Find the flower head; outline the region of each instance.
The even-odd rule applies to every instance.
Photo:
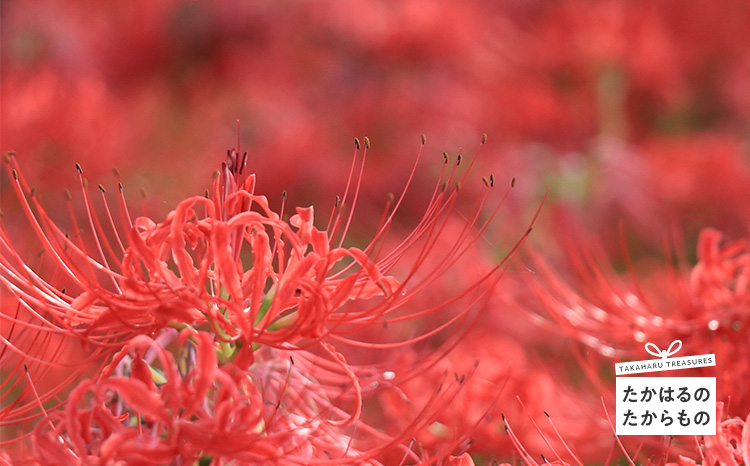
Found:
[[[527,308],[540,313],[538,322],[544,327],[551,326],[557,333],[562,327],[568,337],[578,345],[572,348],[575,360],[583,370],[587,381],[577,389],[581,394],[585,386],[602,397],[606,410],[614,410],[614,379],[611,368],[615,361],[649,359],[644,343],[682,341],[684,354],[716,354],[716,367],[687,368],[691,375],[715,376],[721,409],[718,414],[719,423],[729,430],[750,413],[750,393],[741,381],[750,377],[750,361],[747,350],[748,332],[750,325],[749,276],[750,244],[746,238],[727,242],[721,232],[708,228],[702,231],[697,244],[697,263],[691,268],[684,266],[683,259],[677,259],[678,269],[671,265],[673,258],[668,256],[667,266],[649,271],[648,275],[636,270],[632,263],[627,262],[630,282],[625,282],[600,265],[594,248],[572,248],[568,251],[578,284],[572,285],[562,280],[540,256],[534,254],[534,263],[539,272],[534,285],[536,302],[527,303]],[[706,437],[699,447],[716,455],[724,455],[728,445],[740,445],[737,441],[730,441],[720,426],[717,436],[723,438]],[[696,449],[692,441],[675,440],[671,445],[673,454],[689,455]],[[664,446],[657,440],[647,439],[642,454],[658,452]],[[611,436],[602,433],[600,441],[607,441]],[[599,410],[600,421],[606,415],[605,411]],[[589,436],[586,444],[593,444]]]
[[[356,141],[349,179],[342,198],[337,198],[325,228],[317,227],[313,207],[298,207],[288,221],[284,214],[285,194],[277,213],[265,196],[255,194],[255,176],[246,173],[248,155],[231,150],[206,195],[186,198],[159,223],[145,216],[132,218],[119,184],[121,226],[117,226],[103,186],[99,186],[105,218],[98,217],[80,166],[76,165],[91,235],[86,239],[75,217],[71,215],[72,236],[56,225],[21,174],[14,154],[5,155],[13,187],[48,262],[44,271],[33,269],[14,246],[9,233],[2,227],[3,256],[0,280],[18,305],[15,314],[3,308],[3,318],[15,332],[2,337],[11,350],[16,383],[23,379],[28,390],[5,410],[2,423],[9,427],[41,416],[32,436],[39,454],[131,461],[194,460],[206,455],[246,462],[317,457],[339,463],[352,456],[365,461],[393,448],[406,458],[419,457],[401,443],[436,417],[439,403],[451,400],[466,378],[440,386],[403,430],[385,435],[363,421],[363,399],[368,391],[394,387],[435,362],[456,343],[457,334],[434,353],[412,362],[349,363],[346,348],[360,348],[372,351],[399,348],[431,338],[481,307],[528,232],[500,263],[492,265],[465,289],[425,306],[422,296],[472,248],[502,203],[502,199],[484,220],[481,213],[495,180],[487,177],[478,201],[460,229],[450,220],[461,182],[468,176],[457,174],[461,156],[451,168],[447,158],[423,216],[401,242],[393,243],[387,236],[416,170],[425,137],[403,193],[388,203],[373,238],[363,247],[345,246],[363,176],[370,140]],[[86,358],[80,364],[61,364],[58,353],[49,351],[53,337],[75,343]],[[74,375],[49,388],[41,380],[50,368],[59,369],[75,367]],[[362,338],[383,334],[382,328],[405,327],[386,342]],[[414,335],[415,323],[430,317],[438,323]],[[34,332],[43,344],[22,344],[19,335]],[[49,402],[70,391],[68,403],[47,408]],[[438,452],[443,456],[462,443],[460,436]],[[176,348],[170,342],[179,330]],[[70,284],[63,290],[57,280]]]

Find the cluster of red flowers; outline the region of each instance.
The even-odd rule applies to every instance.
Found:
[[[89,463],[266,462],[285,464],[398,461],[411,463],[472,462],[468,456],[449,457],[463,449],[494,455],[515,448],[527,464],[537,464],[526,448],[547,450],[548,457],[564,462],[553,445],[564,448],[575,462],[618,445],[627,456],[628,448],[608,434],[607,412],[614,405],[612,380],[601,378],[602,369],[618,359],[644,357],[637,343],[682,337],[695,353],[711,347],[717,355],[719,398],[718,416],[722,419],[715,439],[705,439],[693,447],[708,464],[742,464],[750,450],[750,421],[730,416],[750,412],[750,392],[735,380],[749,377],[747,353],[750,274],[750,246],[746,240],[723,245],[721,233],[706,229],[699,240],[698,263],[688,275],[673,269],[649,279],[647,287],[631,269],[632,285],[626,286],[600,269],[589,249],[569,258],[580,281],[577,289],[563,282],[539,255],[531,255],[534,277],[511,277],[512,286],[533,290],[533,301],[495,287],[521,242],[496,265],[484,267],[477,243],[497,211],[479,221],[495,177],[485,178],[485,190],[463,226],[451,219],[462,177],[446,162],[421,221],[402,242],[392,245],[387,234],[407,191],[387,205],[372,241],[364,247],[343,247],[359,192],[369,142],[366,138],[358,177],[359,140],[344,195],[336,203],[323,231],[315,226],[312,207],[298,209],[288,220],[270,208],[267,197],[255,194],[255,176],[245,174],[247,157],[231,150],[207,195],[185,199],[159,224],[144,216],[132,219],[120,184],[121,226],[117,226],[103,186],[99,186],[105,218],[97,216],[81,167],[77,166],[90,233],[86,234],[71,214],[72,235],[55,224],[21,173],[14,153],[5,154],[7,174],[42,249],[39,265],[32,267],[3,224],[2,232],[3,346],[0,356],[5,368],[2,420],[6,461]],[[505,307],[538,314],[537,324],[563,329],[582,346],[570,350],[596,389],[559,390],[561,371],[533,365],[519,342],[502,333],[502,319],[473,310],[485,307],[488,297],[506,300]],[[538,410],[550,418],[562,395],[576,411],[541,429],[534,420],[516,432],[502,414],[503,433],[492,411],[501,409],[517,418]],[[646,444],[647,452],[660,451],[665,465],[671,449],[681,455],[680,464],[695,464],[685,442]],[[451,275],[465,259],[481,272],[455,280]],[[383,358],[388,349],[413,348],[406,356]],[[508,393],[519,401],[517,410],[497,400]],[[462,291],[446,299],[445,277]],[[425,340],[441,346],[426,351],[413,346]],[[458,345],[469,330],[474,346]],[[597,392],[604,409],[592,414]],[[600,424],[600,435],[591,436],[592,422]],[[447,378],[456,367],[474,368]],[[441,321],[426,330],[424,319]],[[535,441],[527,430],[532,426],[540,434]],[[588,441],[571,449],[568,442]],[[439,279],[444,291],[433,291]],[[449,338],[436,337],[448,328]],[[485,324],[472,330],[479,317]]]
[[[214,167],[204,154],[223,150],[235,134],[228,121],[243,121],[243,140],[251,151],[264,193],[279,193],[286,188],[294,199],[328,202],[335,194],[335,172],[326,167],[345,165],[348,135],[368,134],[378,141],[379,155],[370,166],[371,182],[363,193],[363,208],[379,211],[382,193],[398,189],[392,174],[407,141],[424,132],[441,148],[470,144],[471,136],[486,131],[494,137],[491,173],[508,172],[526,181],[520,203],[534,205],[547,185],[561,186],[548,208],[559,206],[596,212],[586,227],[606,230],[613,220],[624,219],[634,239],[658,250],[662,232],[678,224],[692,238],[707,224],[739,236],[750,216],[735,200],[750,195],[744,135],[750,122],[748,6],[731,0],[715,1],[711,9],[678,1],[588,1],[442,2],[439,6],[420,0],[401,2],[361,1],[342,9],[337,2],[274,2],[262,6],[183,0],[135,1],[125,5],[41,0],[3,7],[2,130],[5,147],[39,160],[28,172],[60,186],[54,175],[83,159],[92,179],[103,179],[113,164],[120,168],[128,185],[143,187],[174,206],[184,192],[203,190],[202,174]],[[172,170],[177,160],[196,168],[176,180],[158,174]],[[314,154],[317,162],[297,171],[302,154]]]
[[[633,462],[750,465],[750,360],[749,248],[750,184],[747,137],[750,120],[750,5],[730,0],[690,4],[676,0],[385,1],[237,2],[198,0],[137,0],[129,2],[38,0],[1,4],[0,135],[6,156],[1,174],[0,286],[0,461],[52,463],[364,463],[413,464],[418,462],[564,464]],[[678,340],[693,354],[715,352],[717,366],[689,372],[718,377],[719,435],[699,439],[615,438],[607,415],[614,412],[614,362],[646,358],[642,344]],[[405,145],[423,132],[448,152],[412,171],[404,167]],[[497,179],[463,175],[460,146],[484,130],[494,137],[476,164]],[[231,151],[205,196],[206,177],[234,134],[237,118],[244,152]],[[368,132],[377,144],[363,172],[366,142],[357,143],[353,165],[349,165],[349,136]],[[55,195],[69,184],[77,161],[80,194]],[[516,185],[508,202],[488,187]],[[533,248],[518,248],[534,218]],[[385,196],[407,185],[412,197]],[[133,207],[131,190],[141,188],[141,206]],[[550,188],[539,222],[533,214]],[[117,187],[104,182],[114,164]],[[500,212],[484,203],[494,198],[505,206]],[[85,177],[105,183],[89,190]]]
[[[461,229],[448,228],[459,189],[469,172],[458,174],[461,159],[449,166],[447,158],[423,216],[404,241],[392,245],[387,234],[409,186],[386,207],[372,242],[361,248],[344,246],[359,193],[369,142],[365,137],[363,152],[357,140],[349,182],[323,230],[315,226],[312,207],[300,208],[288,220],[284,218],[284,198],[278,214],[271,209],[267,197],[255,194],[255,175],[247,174],[247,156],[231,150],[207,195],[185,199],[161,222],[130,216],[121,184],[118,196],[123,224],[117,227],[103,187],[99,185],[105,217],[97,216],[81,167],[76,165],[90,230],[81,229],[72,215],[73,234],[66,233],[51,219],[35,191],[29,188],[13,153],[5,153],[7,172],[42,251],[42,265],[31,267],[3,225],[1,281],[4,286],[2,361],[8,372],[0,427],[14,434],[2,442],[12,453],[5,460],[109,464],[119,461],[158,464],[202,461],[289,464],[372,462],[401,455],[403,463],[472,462],[466,456],[449,458],[450,454],[465,447],[465,432],[457,432],[432,453],[403,443],[432,424],[442,406],[455,397],[470,373],[437,387],[404,428],[393,430],[393,422],[363,413],[365,396],[395,392],[404,381],[434,365],[448,348],[427,350],[417,362],[384,357],[379,363],[356,364],[338,346],[367,348],[369,354],[411,346],[469,319],[481,308],[526,234],[511,252],[458,294],[429,307],[423,298],[447,272],[457,266],[487,227],[503,200],[484,221],[480,217],[495,180],[485,177],[485,191]],[[428,318],[439,321],[429,332],[399,338],[415,330],[411,322]],[[392,273],[407,270],[399,280]],[[384,341],[385,327],[393,341]],[[82,355],[76,363],[70,352]]]
[[[628,450],[660,456],[661,460],[649,460],[651,464],[670,464],[670,455],[677,458],[680,465],[708,464],[746,465],[750,459],[750,389],[740,381],[750,378],[750,354],[747,346],[750,338],[750,242],[746,239],[728,242],[719,231],[708,228],[701,233],[698,245],[698,263],[690,269],[680,257],[675,264],[649,271],[635,270],[630,263],[626,280],[601,265],[604,259],[595,255],[591,249],[571,248],[569,262],[573,267],[574,285],[567,283],[537,254],[532,255],[538,274],[530,284],[535,290],[535,301],[520,304],[538,316],[542,326],[563,330],[577,345],[569,349],[583,372],[581,376],[593,390],[589,392],[589,406],[601,406],[597,417],[611,424],[608,414],[615,408],[613,366],[617,361],[649,359],[644,342],[681,340],[685,354],[716,354],[716,367],[684,369],[680,375],[717,377],[717,435],[691,439],[671,439],[666,445],[660,437],[626,438],[618,439],[616,445],[627,458]],[[591,444],[616,446],[611,441],[612,430],[601,429],[596,436],[590,432],[583,433]],[[569,451],[575,461],[581,461]]]

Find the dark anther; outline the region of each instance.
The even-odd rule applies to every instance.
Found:
[[[245,151],[243,155],[243,158],[241,163],[239,166],[239,174],[242,174],[242,172],[246,163],[247,157],[247,151]]]

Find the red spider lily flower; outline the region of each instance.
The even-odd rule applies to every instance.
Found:
[[[404,197],[399,198],[392,212],[384,214],[383,222],[371,243],[362,249],[342,247],[352,215],[336,208],[325,231],[313,226],[313,208],[299,208],[288,222],[270,209],[267,198],[253,194],[254,177],[242,175],[245,161],[233,152],[213,186],[210,198],[196,197],[185,200],[158,225],[145,216],[132,220],[120,195],[127,240],[119,235],[106,202],[108,219],[116,239],[114,247],[107,238],[92,205],[80,168],[79,172],[97,253],[92,254],[68,237],[52,222],[21,176],[13,156],[8,157],[16,189],[33,228],[46,252],[53,257],[57,267],[82,290],[73,300],[62,295],[36,275],[29,276],[6,234],[2,246],[10,252],[2,281],[26,304],[46,308],[60,319],[56,329],[85,336],[89,342],[104,344],[135,334],[154,332],[174,320],[192,325],[207,322],[230,342],[242,337],[245,342],[276,345],[300,338],[316,338],[346,326],[362,326],[381,321],[411,299],[404,284],[387,275],[410,248],[425,242],[411,275],[415,274],[435,238],[441,234],[445,219],[455,202],[456,192],[440,189],[440,185],[452,182],[455,168],[436,187],[424,217],[407,239],[385,254],[381,249],[395,212]],[[453,249],[445,255],[442,265],[429,274],[433,280],[453,264],[478,236],[468,234],[477,223],[486,191]],[[353,299],[364,300],[378,296],[385,297],[384,302],[365,312],[350,309],[336,314]],[[416,289],[424,289],[430,281],[411,284]],[[348,202],[348,186],[340,205]],[[251,260],[252,266],[246,268],[242,260]],[[343,263],[347,263],[343,270],[333,271]],[[358,194],[354,189],[352,209]]]
[[[699,238],[697,249],[698,262],[691,270],[683,266],[678,271],[670,266],[663,270],[652,271],[646,280],[635,272],[635,265],[628,262],[631,282],[627,284],[600,267],[593,249],[580,250],[570,249],[570,260],[579,281],[578,287],[565,283],[539,256],[534,255],[538,272],[535,287],[536,304],[528,304],[527,308],[539,311],[539,304],[543,305],[540,322],[544,325],[553,324],[556,332],[561,328],[581,347],[573,349],[574,360],[583,370],[592,389],[603,396],[612,407],[613,377],[604,377],[602,370],[616,361],[649,359],[643,346],[647,342],[671,342],[678,339],[682,341],[685,354],[716,353],[716,367],[688,369],[695,375],[717,376],[717,398],[724,401],[729,415],[745,418],[750,412],[750,393],[745,384],[738,382],[750,378],[750,363],[748,350],[750,314],[750,240],[726,241],[721,233],[712,229],[704,229]],[[673,447],[678,454],[688,455],[693,446],[677,440]],[[647,451],[660,448],[659,441],[646,440]],[[728,442],[706,437],[704,447]]]
[[[397,348],[433,337],[481,306],[531,228],[505,258],[456,295],[424,309],[417,299],[456,264],[481,236],[503,201],[482,221],[480,214],[495,180],[491,175],[463,227],[447,229],[460,185],[468,175],[456,175],[461,159],[450,169],[447,158],[424,215],[403,241],[392,246],[387,235],[413,177],[425,138],[402,195],[388,204],[373,239],[364,247],[344,247],[360,188],[369,141],[356,142],[349,180],[324,229],[315,226],[313,207],[301,208],[287,221],[284,217],[284,198],[279,213],[273,212],[266,197],[254,193],[255,177],[245,173],[248,156],[232,150],[206,196],[187,198],[159,224],[146,217],[131,218],[120,184],[118,198],[122,226],[118,228],[103,186],[99,186],[105,218],[97,215],[81,167],[77,167],[91,237],[87,240],[75,217],[71,215],[72,236],[54,223],[21,174],[14,153],[5,156],[13,187],[53,273],[33,269],[17,250],[3,224],[0,230],[0,280],[17,305],[15,313],[3,309],[2,317],[12,331],[2,335],[3,355],[15,368],[14,386],[24,378],[24,393],[3,411],[2,426],[14,426],[41,416],[33,437],[37,451],[83,459],[91,456],[136,461],[182,457],[195,460],[201,450],[244,461],[260,461],[261,456],[216,450],[219,435],[225,435],[227,418],[242,423],[237,432],[259,429],[267,438],[252,445],[269,458],[308,456],[321,452],[338,459],[356,453],[359,459],[372,458],[409,437],[406,432],[423,428],[437,415],[439,402],[452,399],[464,382],[441,385],[406,430],[384,436],[361,421],[365,386],[396,385],[380,364],[352,365],[337,346],[354,346],[371,350]],[[254,394],[246,387],[268,363],[267,352],[296,352],[295,370],[274,378],[278,404],[283,394],[297,405],[308,397],[328,407],[286,412],[292,417],[263,417],[266,389]],[[177,369],[168,352],[157,351],[166,382],[155,386],[143,361],[147,338],[162,335],[171,328],[198,335],[193,363]],[[368,330],[432,317],[443,319],[428,331],[383,343],[359,340]],[[53,337],[76,341],[86,356],[79,364],[63,364],[51,347]],[[414,377],[420,368],[434,363],[454,344],[457,337],[431,356],[397,370],[404,377]],[[71,377],[49,388],[38,380],[51,368],[76,368]],[[319,448],[293,434],[322,428],[326,444]],[[340,429],[357,429],[371,437],[352,445]],[[64,412],[49,404],[72,388]],[[128,377],[110,375],[129,354]],[[128,426],[132,416],[142,416],[150,428]],[[457,232],[446,249],[436,250],[435,245],[445,241],[446,232]],[[20,344],[19,334],[33,334],[37,345]],[[215,421],[204,420],[208,413],[196,414],[209,403]],[[99,372],[104,364],[108,366],[100,377],[79,381],[84,375]],[[444,456],[461,443],[460,437],[440,452]],[[226,393],[223,406],[206,399]],[[233,374],[250,374],[251,380],[225,379]],[[311,384],[291,376],[298,372],[315,381]],[[406,447],[404,458],[421,458]],[[231,411],[237,403],[248,408],[240,413]],[[204,431],[196,427],[191,416],[197,416]],[[421,455],[423,461],[437,461],[437,457]],[[116,407],[101,412],[101,405]],[[271,436],[272,425],[281,429]]]

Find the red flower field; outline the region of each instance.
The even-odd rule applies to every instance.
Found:
[[[245,2],[185,0],[115,2],[5,1],[0,7],[0,209],[0,464],[447,464],[565,464],[750,465],[750,236],[750,4],[726,0],[706,4],[674,1],[352,1]],[[715,353],[717,365],[662,374],[717,378],[716,436],[615,436],[615,363],[648,359],[645,342],[664,348],[681,339],[680,356]]]

